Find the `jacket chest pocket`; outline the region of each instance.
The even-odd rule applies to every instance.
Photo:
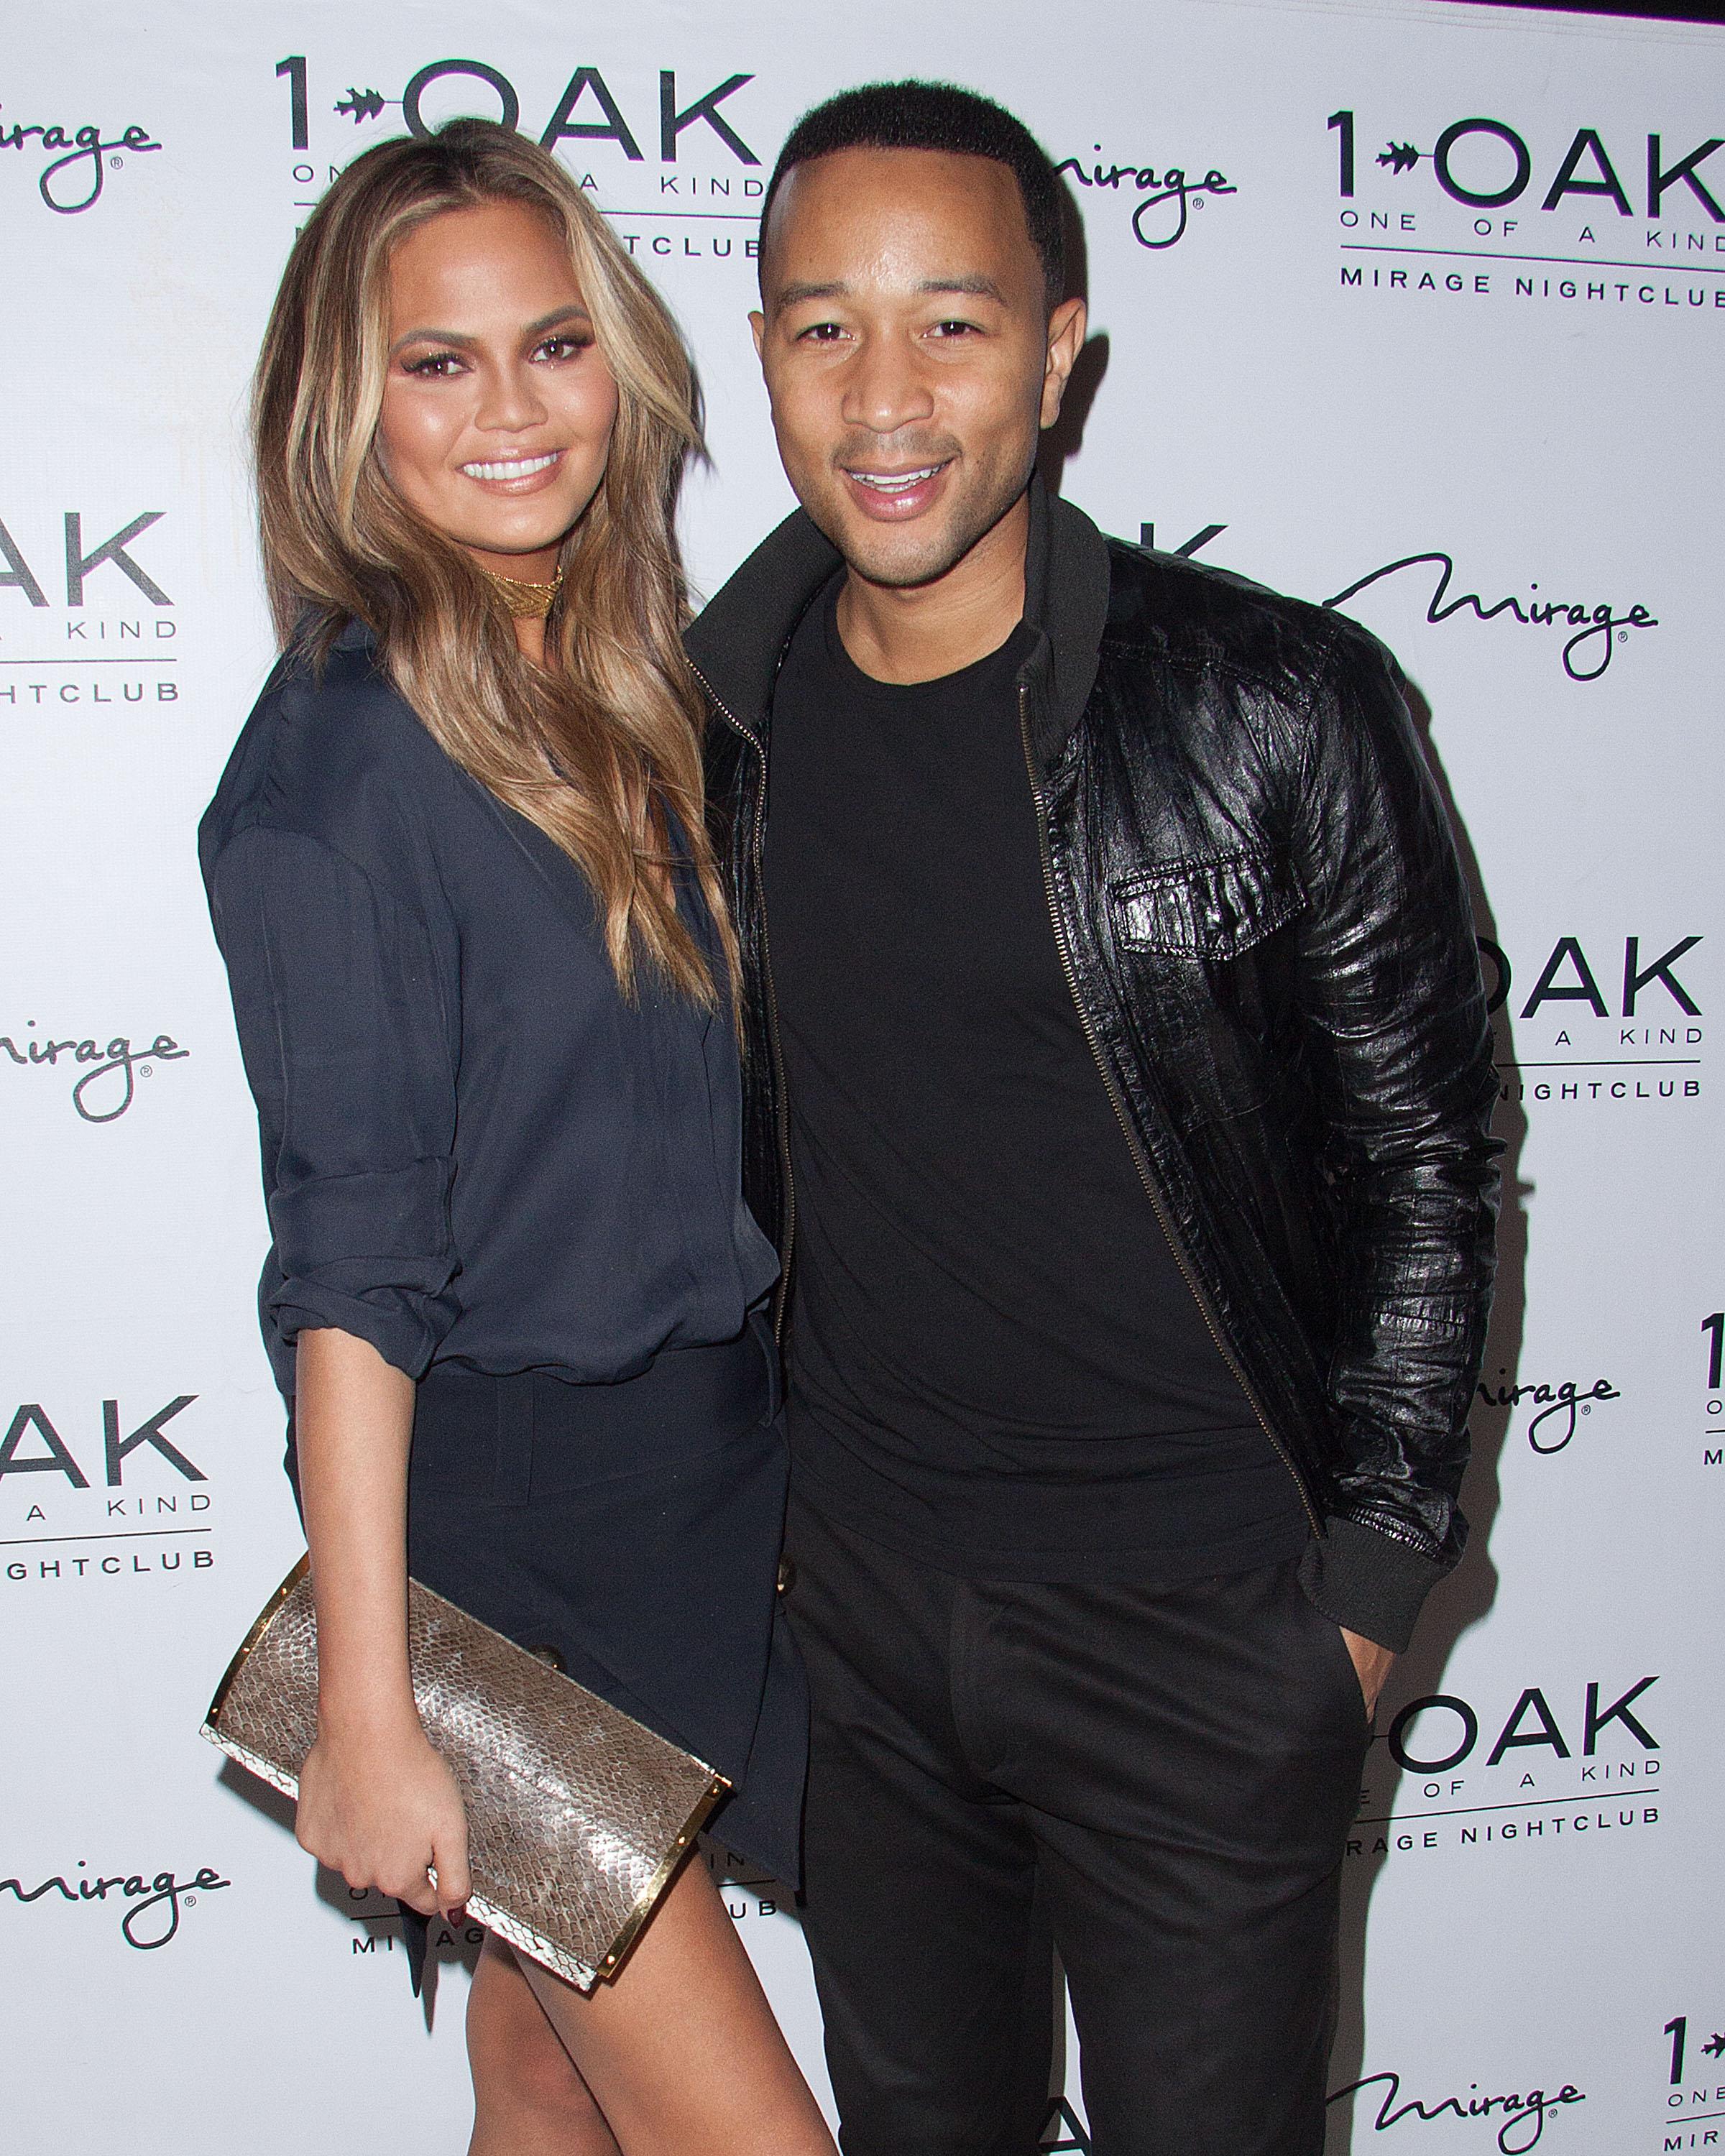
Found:
[[[1178,860],[1153,865],[1116,881],[1110,896],[1114,934],[1124,951],[1181,958],[1223,962],[1239,957],[1295,917],[1308,903],[1291,864],[1286,857],[1263,851],[1243,851],[1199,860]]]

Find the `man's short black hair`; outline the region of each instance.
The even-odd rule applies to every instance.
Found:
[[[1060,185],[1050,159],[1024,124],[999,105],[973,91],[947,84],[907,80],[870,85],[844,91],[805,113],[793,126],[779,154],[766,191],[761,219],[761,257],[764,264],[766,228],[775,195],[784,177],[796,166],[848,148],[912,149],[986,157],[1008,167],[1017,179],[1031,239],[1042,262],[1050,308],[1065,297],[1065,252]]]

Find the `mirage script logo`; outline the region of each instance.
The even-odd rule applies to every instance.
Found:
[[[11,1035],[0,1034],[0,1048],[13,1065],[27,1068],[57,1069],[63,1059],[78,1073],[69,1093],[73,1106],[82,1121],[99,1124],[111,1123],[124,1115],[134,1102],[137,1079],[151,1076],[155,1063],[184,1060],[192,1053],[163,1032],[147,1045],[135,1049],[129,1036],[115,1036],[101,1045],[93,1037],[33,1038],[28,1030],[21,1044]]]
[[[1401,2076],[1392,2070],[1369,2076],[1331,2094],[1330,2104],[1370,2088],[1382,2087],[1384,2092],[1372,2128],[1382,2133],[1409,2119],[1428,2124],[1443,2118],[1499,2120],[1496,2146],[1507,2156],[1523,2156],[1541,2140],[1547,2123],[1561,2108],[1585,2102],[1584,2092],[1566,2082],[1550,2097],[1539,2088],[1530,2088],[1525,2094],[1480,2095],[1478,2082],[1471,2082],[1469,2095],[1445,2097],[1430,2104],[1416,2098],[1400,2103]]]
[[[1191,210],[1204,208],[1207,199],[1234,195],[1240,191],[1217,168],[1207,168],[1202,179],[1189,178],[1184,167],[1169,164],[1158,174],[1153,162],[1104,163],[1101,143],[1094,144],[1096,162],[1069,157],[1056,167],[1057,173],[1070,176],[1081,187],[1138,198],[1129,223],[1136,242],[1147,249],[1163,251],[1177,244],[1187,234]]]
[[[1424,618],[1437,626],[1463,613],[1484,624],[1505,616],[1522,626],[1561,627],[1573,631],[1561,646],[1562,665],[1568,678],[1578,683],[1600,680],[1609,665],[1615,644],[1626,641],[1630,632],[1658,627],[1660,622],[1639,602],[1620,613],[1609,603],[1534,598],[1540,586],[1532,582],[1526,601],[1511,593],[1488,605],[1473,591],[1448,596],[1455,564],[1449,553],[1436,551],[1408,555],[1371,571],[1322,603],[1327,609],[1340,608],[1368,588],[1407,570],[1424,567],[1437,571]]]
[[[1531,582],[1527,601],[1512,593],[1488,604],[1474,591],[1450,596],[1455,564],[1449,553],[1435,550],[1407,555],[1371,570],[1320,603],[1327,609],[1337,609],[1371,587],[1405,571],[1423,567],[1437,571],[1424,616],[1429,624],[1440,626],[1461,616],[1483,624],[1506,617],[1519,625],[1570,630],[1560,649],[1564,674],[1576,683],[1596,681],[1606,673],[1615,646],[1627,641],[1631,633],[1659,627],[1659,620],[1640,602],[1620,612],[1612,603],[1532,597],[1541,590],[1538,581]],[[1193,558],[1230,526],[1211,522],[1171,551],[1178,557]],[[1148,549],[1155,547],[1155,524],[1146,522],[1140,525],[1140,543]]]
[[[1578,1418],[1591,1415],[1594,1404],[1620,1400],[1622,1393],[1602,1376],[1589,1387],[1573,1379],[1477,1385],[1478,1396],[1486,1405],[1513,1410],[1527,1403],[1537,1409],[1529,1420],[1525,1433],[1531,1450],[1547,1456],[1565,1450],[1578,1434]]]
[[[19,1904],[33,1904],[56,1894],[61,1903],[106,1903],[111,1895],[121,1907],[121,1933],[126,1945],[140,1951],[151,1951],[168,1944],[179,1933],[182,1910],[196,1907],[199,1895],[225,1889],[233,1884],[212,1866],[204,1866],[184,1880],[170,1869],[146,1874],[82,1876],[71,1881],[54,1874],[27,1890],[18,1877],[0,1878],[0,1893],[10,1893]],[[87,1872],[87,1862],[80,1859],[77,1871]]]
[[[69,128],[59,123],[9,123],[0,116],[0,149],[37,150],[52,154],[38,177],[39,192],[49,209],[63,215],[78,214],[90,208],[101,198],[107,169],[121,167],[126,152],[145,153],[163,147],[141,124],[130,124],[113,138],[105,138],[99,126],[89,123]]]

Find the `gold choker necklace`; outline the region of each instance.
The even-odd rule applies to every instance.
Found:
[[[543,619],[547,617],[564,579],[561,567],[549,583],[514,579],[480,567],[480,573],[501,598],[512,618]]]

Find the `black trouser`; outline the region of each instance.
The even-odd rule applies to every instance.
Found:
[[[1084,2096],[1096,2156],[1322,2156],[1340,1860],[1357,1802],[1368,1730],[1360,1688],[1340,1632],[1301,1593],[1292,1562],[1159,1589],[1120,1584],[1028,1585],[957,1579],[842,1528],[793,1501],[788,1604],[812,1682],[814,1715],[804,1843],[805,1912],[846,2156],[1030,2156],[1047,2110],[1054,2011],[1050,1933],[1065,1969],[1081,2046]]]

